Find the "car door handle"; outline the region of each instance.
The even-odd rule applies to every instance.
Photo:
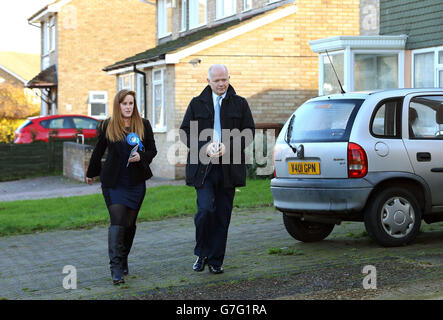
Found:
[[[433,168],[432,167],[431,172],[443,172],[443,168]]]
[[[416,156],[417,157],[417,161],[420,162],[427,162],[431,161],[431,154],[428,152],[418,152]]]

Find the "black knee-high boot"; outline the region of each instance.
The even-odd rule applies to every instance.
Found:
[[[136,231],[136,226],[132,226],[126,228],[124,240],[124,247],[123,261],[122,266],[124,275],[128,275],[129,274],[128,261],[128,256],[132,247],[132,246]]]
[[[123,272],[122,267],[124,251],[124,243],[125,227],[118,225],[110,225],[108,232],[108,250],[110,262],[110,266],[113,283],[116,284],[124,283]]]

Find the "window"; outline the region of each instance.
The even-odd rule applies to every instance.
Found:
[[[82,117],[72,117],[72,119],[77,129],[96,129],[99,122],[96,120],[91,119]]]
[[[64,118],[59,118],[51,120],[50,121],[48,127],[50,129],[75,129],[75,127],[74,123],[71,118],[72,117],[62,117]]]
[[[434,87],[434,52],[430,52],[428,53],[422,53],[414,55],[414,88],[423,87]]]
[[[354,54],[354,90],[359,91],[365,90],[398,88],[398,61],[397,54],[379,54],[375,53],[367,54],[364,53],[360,54]]]
[[[123,74],[125,75],[120,75],[118,76],[117,85],[117,90],[119,91],[123,89],[134,90],[134,74]]]
[[[329,58],[325,54],[323,57],[323,94],[325,95],[333,93],[340,93],[340,87],[335,74],[333,68],[334,67],[336,71],[342,85],[343,85],[344,73],[344,53],[337,53],[335,54],[329,54]],[[333,65],[331,65],[331,60]]]
[[[100,119],[104,119],[106,118],[108,113],[107,106],[107,99],[108,101],[107,92],[105,91],[91,91],[89,92],[88,103],[88,112],[89,116],[95,117]]]
[[[43,55],[44,55],[48,54],[49,50],[49,33],[48,22],[43,22],[42,26],[43,38]]]
[[[153,96],[153,109],[152,114],[153,131],[159,132],[163,132],[166,130],[165,121],[165,104],[164,97],[164,75],[165,69],[160,69],[158,70],[154,70],[152,74]]]
[[[182,0],[182,18],[181,31],[185,31],[191,29],[199,27],[206,24],[207,8],[207,0]]]
[[[143,76],[140,74],[130,73],[128,74],[119,75],[117,79],[117,91],[124,89],[132,90],[136,92],[136,99],[137,107],[141,117],[145,118],[144,109],[144,89],[145,91],[143,80]]]
[[[295,116],[292,125],[291,138],[291,142],[297,142],[301,141],[308,142],[329,142],[348,141],[351,129],[357,112],[364,100],[359,99],[335,100],[313,101],[304,104],[295,111]]]
[[[159,38],[164,37],[168,35],[172,32],[172,0],[159,0],[158,3],[157,20],[158,26],[158,36]]]
[[[415,50],[412,52],[413,56],[412,58],[413,72],[412,79],[413,87],[417,88],[430,87],[438,87],[443,88],[443,47],[434,48]]]
[[[181,31],[184,31],[188,29],[188,0],[182,0],[181,3]]]
[[[252,9],[252,0],[243,0],[243,10],[246,11]]]
[[[424,97],[416,97],[412,98],[409,107],[409,137],[412,139],[443,139],[443,96],[426,96]]]
[[[216,3],[216,19],[219,19],[233,15],[236,13],[236,0],[217,0]]]
[[[401,123],[401,100],[395,99],[396,100],[389,99],[391,100],[384,101],[375,109],[374,114],[371,123],[371,132],[374,136],[378,137],[391,138],[401,138],[401,132],[399,124]]]
[[[43,23],[43,54],[45,55],[54,50],[55,50],[55,19],[56,18],[52,17]]]
[[[49,20],[49,27],[48,25],[49,31],[49,51],[51,51],[55,50],[55,18],[53,17],[52,16]]]

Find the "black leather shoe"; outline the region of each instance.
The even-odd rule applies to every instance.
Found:
[[[205,266],[207,263],[207,257],[198,257],[198,258],[194,264],[193,266],[193,270],[197,272],[200,272],[204,270]]]
[[[214,274],[220,274],[224,272],[224,270],[222,266],[217,267],[217,266],[208,265],[209,269],[210,272]]]

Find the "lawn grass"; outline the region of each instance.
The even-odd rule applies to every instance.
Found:
[[[35,200],[28,200],[5,202],[0,202],[0,236],[24,234],[57,229],[71,229],[88,228],[98,225],[108,225],[109,217],[102,194],[91,195]],[[158,186],[147,189],[146,196],[140,211],[138,221],[145,221],[160,220],[165,218],[183,216],[190,216],[196,213],[196,194],[194,188],[186,186]],[[258,179],[256,180],[248,180],[247,187],[237,188],[234,203],[234,208],[246,208],[272,205],[273,201],[271,193],[269,180]]]

